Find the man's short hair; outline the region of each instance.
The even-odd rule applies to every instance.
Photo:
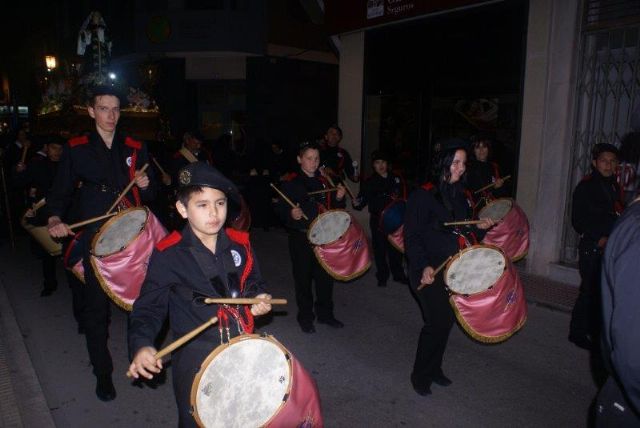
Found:
[[[592,160],[597,160],[599,156],[603,153],[608,152],[614,154],[617,158],[619,155],[619,151],[617,147],[611,144],[607,143],[599,143],[594,146],[592,150]]]
[[[118,89],[113,86],[109,85],[98,85],[90,89],[89,94],[89,106],[94,107],[98,97],[103,96],[113,96],[117,98],[122,105],[123,99],[121,94]]]
[[[327,131],[331,129],[335,129],[341,138],[342,136],[343,138],[343,132],[341,128],[336,124],[332,124],[327,130]]]

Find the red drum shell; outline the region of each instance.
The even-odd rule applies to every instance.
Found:
[[[507,260],[505,271],[494,286],[482,292],[471,295],[454,294],[450,296],[450,303],[462,328],[473,338],[483,343],[498,343],[506,340],[522,328],[526,320],[527,314],[527,307],[522,284],[513,264]]]
[[[318,261],[328,274],[334,278],[341,281],[349,281],[363,275],[369,268],[371,264],[371,258],[368,240],[364,230],[350,213],[351,223],[345,233],[337,240],[328,244],[314,246],[313,250]]]
[[[528,251],[529,245],[529,223],[526,215],[522,209],[514,202],[511,209],[499,223],[489,230],[482,241],[482,243],[496,246],[502,249],[507,257],[514,262],[525,257]]]
[[[119,306],[127,311],[131,311],[134,301],[138,297],[145,278],[149,259],[156,243],[166,236],[167,232],[160,222],[151,211],[144,207],[138,207],[123,211],[102,226],[94,238],[92,245],[93,250],[102,232],[108,229],[114,220],[132,210],[144,208],[147,212],[147,219],[144,227],[140,233],[120,251],[101,257],[91,256],[91,263],[99,283],[108,296]]]

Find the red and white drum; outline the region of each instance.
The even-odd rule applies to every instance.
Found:
[[[499,223],[489,230],[482,241],[484,244],[493,245],[501,248],[508,257],[513,261],[519,260],[526,256],[529,246],[529,223],[526,215],[522,209],[517,205],[513,199],[507,198],[500,198],[489,202],[485,207],[481,209],[478,215],[479,219],[490,218]]]
[[[320,264],[333,278],[343,281],[349,281],[365,273],[371,265],[371,260],[368,240],[363,229],[351,214],[343,210],[329,210],[319,215],[311,224],[307,236],[313,246],[313,250]]]
[[[191,392],[191,402],[194,418],[200,427],[226,427],[319,427],[323,426],[319,395],[315,382],[310,375],[291,353],[280,343],[271,336],[254,335],[235,336],[229,343],[218,346],[203,362],[193,382]]]
[[[444,275],[445,282],[451,293],[450,301],[460,325],[472,338],[485,343],[498,343],[506,340],[519,330],[526,321],[527,309],[523,288],[514,266],[499,248],[485,245],[474,245],[461,251],[448,262]]]
[[[91,263],[99,283],[105,291],[116,304],[127,311],[131,311],[133,303],[138,296],[145,277],[149,259],[156,243],[166,236],[167,232],[157,218],[145,207],[133,207],[121,212],[102,225],[93,239],[91,249]]]

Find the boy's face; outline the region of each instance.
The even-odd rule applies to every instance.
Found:
[[[47,156],[48,156],[50,161],[54,162],[58,162],[60,159],[62,154],[63,148],[64,147],[60,144],[54,143],[49,143],[46,147]]]
[[[387,173],[388,167],[387,161],[380,159],[378,159],[373,162],[373,168],[376,173],[384,177]]]
[[[179,201],[175,203],[178,211],[183,218],[187,219],[194,233],[202,240],[205,238],[217,235],[225,223],[227,214],[227,198],[225,194],[219,190],[207,187],[203,187],[203,191],[192,194],[186,206]]]
[[[617,157],[614,153],[608,152],[602,152],[596,159],[592,161],[594,168],[604,177],[608,177],[612,176],[616,169],[618,161]]]
[[[327,142],[328,146],[333,147],[337,146],[340,142],[342,138],[338,130],[334,128],[329,128],[326,133],[325,136],[325,141]]]
[[[297,157],[298,162],[300,165],[303,172],[310,176],[314,175],[319,166],[320,159],[319,155],[319,151],[316,149],[306,149],[302,155]]]
[[[114,132],[120,116],[120,101],[116,96],[108,95],[104,95],[95,97],[94,105],[88,107],[88,113],[95,120],[97,129],[109,133]]]

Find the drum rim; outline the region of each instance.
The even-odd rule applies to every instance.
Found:
[[[379,221],[379,225],[378,225],[380,229],[383,229],[384,224],[384,220],[385,214],[389,208],[398,204],[399,203],[403,203],[405,206],[405,211],[406,209],[407,200],[403,198],[393,198],[388,204],[387,203],[381,212],[380,211]],[[398,230],[397,229],[392,232],[390,233],[394,233]]]
[[[312,246],[319,246],[330,245],[336,242],[342,238],[344,234],[340,235],[337,239],[333,240],[333,241],[322,244],[312,244],[310,236],[311,232],[314,226],[319,219],[326,214],[336,212],[343,212],[348,215],[350,220],[350,224],[354,223],[353,216],[347,210],[343,209],[331,209],[319,214],[310,224],[307,233],[307,239]]]
[[[146,224],[148,220],[149,216],[149,209],[145,206],[138,206],[136,207],[131,207],[121,211],[106,222],[98,229],[98,232],[94,236],[91,243],[90,252],[91,256],[98,258],[102,258],[110,256],[124,250],[136,240],[146,228]],[[144,210],[146,214],[146,219],[145,224],[139,232],[134,236],[120,249],[107,254],[97,255],[94,253],[94,249],[101,235],[105,231],[114,223],[121,217],[127,213],[135,211],[136,210]]]
[[[231,339],[227,342],[219,345],[208,354],[199,366],[198,370],[193,379],[190,395],[190,403],[193,417],[199,426],[205,427],[199,416],[197,409],[197,404],[196,400],[199,382],[205,370],[214,359],[225,350],[235,343],[239,343],[243,341],[257,339],[266,340],[276,345],[282,350],[286,357],[287,363],[289,370],[289,383],[287,387],[286,397],[290,396],[293,383],[293,357],[287,348],[272,335],[266,334],[242,334]],[[262,426],[268,426],[271,422],[281,411],[287,401],[283,400],[275,412]]]
[[[55,240],[49,235],[48,231],[48,227],[45,225],[40,226],[36,226],[32,224],[27,221],[26,213],[20,219],[21,225],[29,234],[40,246],[46,253],[53,257],[60,256],[62,253],[62,243]],[[52,252],[51,249],[45,247],[41,242],[36,236],[36,230],[42,230],[46,230],[45,234],[49,237],[51,241],[55,244],[56,250]]]
[[[459,259],[463,254],[473,249],[482,248],[489,248],[498,251],[503,257],[505,261],[504,267],[501,276],[503,275],[507,268],[507,262],[508,258],[502,249],[494,245],[488,244],[474,244],[463,249],[459,251],[447,262],[443,275],[444,281],[447,289],[450,295],[459,295],[464,296],[470,294],[460,293],[455,291],[449,288],[449,286],[446,281],[448,272],[450,267],[454,261]],[[478,294],[486,290],[486,289],[474,294]]]
[[[486,204],[483,208],[478,211],[478,218],[481,219],[483,218],[480,215],[486,208],[493,204],[497,203],[497,202],[506,200],[507,202],[508,200],[511,205],[511,209],[512,209],[516,201],[512,198],[504,197],[500,197],[502,198],[497,198],[493,199]]]

